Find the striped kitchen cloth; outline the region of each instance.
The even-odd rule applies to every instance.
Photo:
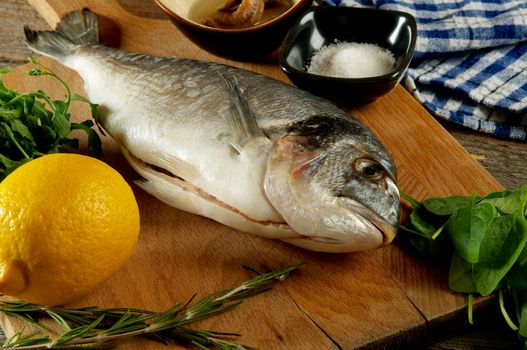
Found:
[[[405,85],[422,104],[433,114],[473,129],[506,138],[527,141],[527,0],[325,0],[326,4],[340,6],[366,6],[403,11],[412,14],[416,19],[418,31],[415,54],[405,79]]]

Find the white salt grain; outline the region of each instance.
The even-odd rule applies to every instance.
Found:
[[[388,50],[373,44],[346,42],[336,42],[336,43],[325,46],[312,57],[311,62],[307,70],[309,73],[326,76],[346,78],[361,78],[379,76],[389,73],[395,67],[395,59],[393,54]]]

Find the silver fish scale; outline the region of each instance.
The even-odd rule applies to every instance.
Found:
[[[82,54],[94,55],[116,73],[131,76],[138,87],[143,88],[143,92],[160,103],[170,103],[175,118],[182,117],[177,123],[198,122],[197,118],[204,118],[203,122],[210,123],[212,118],[217,119],[223,124],[225,116],[219,112],[225,112],[229,102],[229,97],[220,74],[233,77],[254,112],[259,126],[264,129],[291,125],[296,122],[318,115],[335,116],[346,119],[356,126],[360,133],[352,135],[361,141],[372,145],[377,143],[369,130],[346,113],[327,101],[312,95],[304,91],[256,73],[216,63],[189,59],[160,57],[129,53],[98,45],[93,47],[82,47]],[[193,112],[192,118],[185,112]]]

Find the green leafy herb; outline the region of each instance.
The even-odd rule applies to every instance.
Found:
[[[31,76],[50,76],[56,79],[64,86],[66,94],[64,100],[53,100],[41,90],[24,93],[19,93],[3,85],[2,76],[10,72],[9,68],[0,69],[0,181],[18,167],[30,160],[43,155],[58,152],[61,146],[66,146],[77,149],[79,145],[79,139],[68,137],[72,130],[81,130],[88,135],[88,148],[98,157],[102,154],[101,141],[97,133],[93,128],[94,122],[87,120],[80,123],[71,122],[68,110],[72,101],[79,101],[90,104],[92,117],[99,127],[97,105],[90,103],[86,98],[72,94],[68,84],[60,77],[34,59],[30,58],[30,62],[37,66],[25,72]]]
[[[428,199],[421,203],[406,194],[401,194],[412,206],[409,222],[400,228],[408,234],[401,235],[402,243],[420,255],[449,265],[449,287],[454,291],[469,294],[469,319],[472,323],[472,295],[486,296],[498,290],[501,313],[508,325],[519,334],[520,339],[525,342],[527,338],[527,184],[518,188],[491,193],[484,197],[468,196],[458,196]],[[505,308],[504,292],[510,292],[515,302],[516,312],[512,318]],[[519,327],[513,321],[515,315]]]
[[[178,303],[162,312],[128,308],[111,308],[105,309],[94,307],[71,309],[50,308],[21,301],[5,301],[0,303],[0,312],[23,319],[28,326],[35,328],[40,332],[27,334],[24,329],[10,337],[2,346],[3,350],[46,349],[62,349],[71,348],[92,349],[113,348],[117,340],[135,336],[147,336],[165,342],[172,340],[187,345],[192,345],[202,349],[243,350],[249,347],[231,342],[229,339],[239,334],[200,330],[188,328],[189,324],[230,310],[241,304],[243,300],[269,290],[271,283],[277,280],[282,281],[294,270],[301,266],[295,265],[281,269],[258,274],[254,277],[233,288],[210,294],[195,302]],[[43,326],[34,320],[45,318],[53,320],[64,332],[55,337],[48,334]]]

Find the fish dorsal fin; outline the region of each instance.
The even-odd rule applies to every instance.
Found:
[[[227,113],[226,117],[228,125],[228,135],[227,139],[231,146],[239,153],[240,153],[246,143],[251,139],[265,136],[257,123],[256,118],[248,102],[243,93],[236,83],[234,76],[231,78],[224,75],[220,74],[224,82],[229,94],[230,102],[229,113]]]

